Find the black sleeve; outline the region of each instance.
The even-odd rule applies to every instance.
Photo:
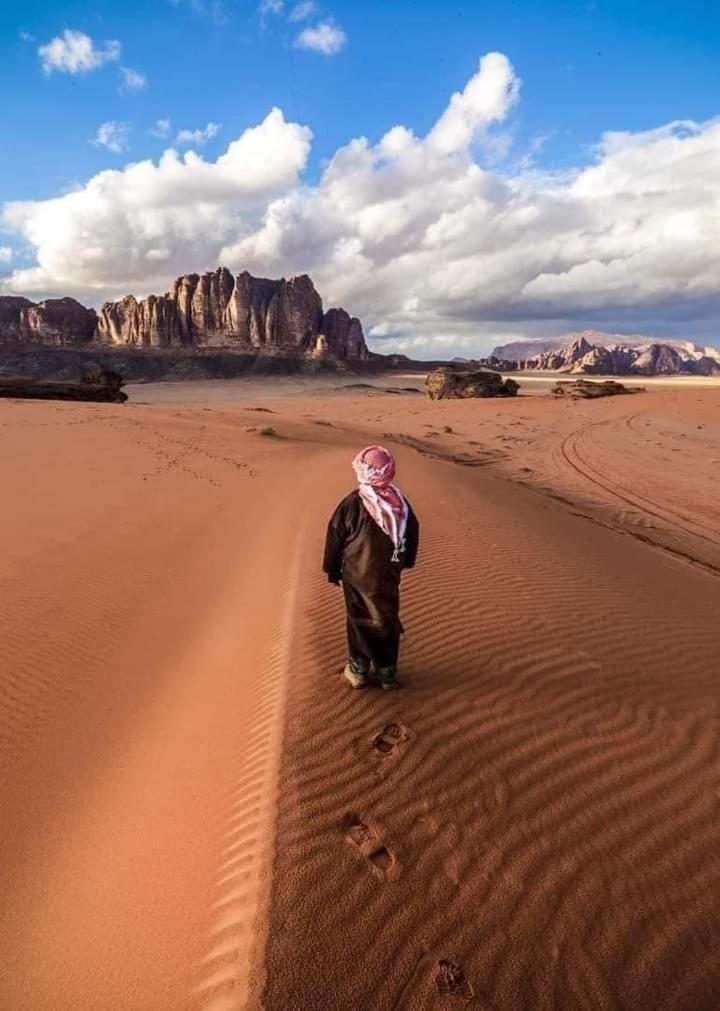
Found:
[[[347,532],[345,502],[343,501],[336,509],[329,522],[327,530],[323,563],[323,571],[327,574],[330,581],[336,581],[341,579],[343,556]]]
[[[402,565],[403,569],[413,568],[416,561],[419,545],[419,523],[412,509],[410,507],[405,535],[405,550]]]

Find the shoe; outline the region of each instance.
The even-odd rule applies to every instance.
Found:
[[[402,687],[396,676],[396,672],[394,668],[379,668],[377,672],[379,684],[381,689],[387,691],[395,690]]]
[[[348,663],[341,674],[350,684],[354,689],[362,689],[368,687],[368,681],[365,674],[354,671]]]

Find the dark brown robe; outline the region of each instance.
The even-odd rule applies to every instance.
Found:
[[[405,546],[398,562],[393,561],[394,547],[391,539],[373,519],[356,489],[343,499],[335,511],[328,525],[323,566],[331,582],[342,582],[346,606],[349,655],[373,664],[378,668],[394,668],[397,663],[401,625],[399,615],[399,589],[402,570],[414,567],[419,543],[419,523],[410,505],[405,538]]]

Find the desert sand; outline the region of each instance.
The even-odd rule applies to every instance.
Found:
[[[682,387],[593,402],[559,403],[541,395],[494,401],[428,403],[419,394],[309,388],[281,397],[269,382],[238,398],[198,384],[184,402],[181,389],[135,389],[128,405],[0,403],[3,485],[0,554],[1,944],[0,1007],[20,1011],[147,1011],[265,1009],[272,1011],[420,1011],[468,1006],[486,1011],[601,1009],[709,1011],[720,1006],[720,389]],[[397,451],[399,482],[421,518],[419,566],[404,579],[401,693],[353,692],[337,677],[345,655],[342,595],[319,572],[325,524],[338,499],[352,487],[351,456],[363,443],[380,439]]]

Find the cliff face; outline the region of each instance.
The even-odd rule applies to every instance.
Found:
[[[35,304],[26,298],[11,297],[0,297],[0,342],[35,343],[57,346],[82,346],[92,340],[96,331],[97,317],[95,311],[84,307],[73,298],[51,299]]]
[[[50,300],[36,305],[23,298],[0,297],[0,343],[26,342],[44,344],[62,344],[79,347],[93,341],[118,347],[187,348],[220,347],[279,354],[363,360],[369,357],[360,321],[341,309],[323,310],[322,300],[308,275],[278,280],[255,278],[246,271],[234,277],[225,267],[204,275],[190,274],[178,278],[169,292],[161,296],[151,295],[139,301],[132,294],[116,302],[105,303],[98,314],[71,299]]]
[[[151,296],[139,302],[131,295],[119,302],[104,304],[98,316],[98,337],[113,345],[157,347],[233,347],[273,352],[326,354],[340,358],[365,358],[368,354],[360,321],[351,317],[342,309],[332,309],[324,313],[321,299],[308,275],[279,280],[256,278],[244,271],[235,278],[225,267],[205,275],[189,274],[178,279],[170,292],[163,296]]]

